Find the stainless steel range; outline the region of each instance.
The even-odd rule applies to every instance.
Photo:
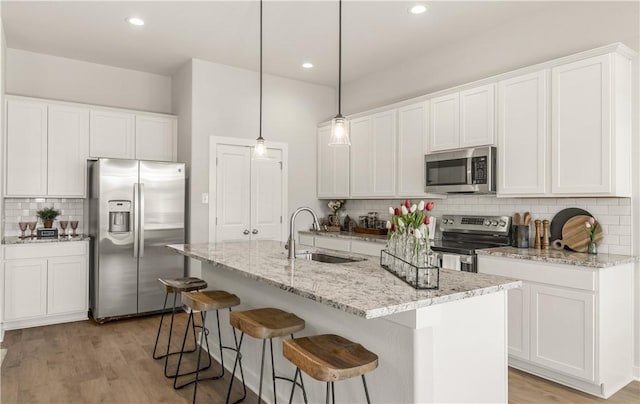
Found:
[[[442,233],[442,239],[435,241],[432,249],[437,255],[440,268],[472,272],[477,272],[477,261],[476,250],[486,248],[502,246],[507,246],[511,244],[511,218],[506,216],[461,215],[444,215],[440,220],[439,227]]]

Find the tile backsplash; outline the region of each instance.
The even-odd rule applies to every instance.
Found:
[[[4,205],[3,219],[4,225],[4,237],[20,235],[20,231],[18,223],[22,221],[28,222],[37,220],[36,211],[48,207],[52,207],[60,211],[61,215],[57,218],[54,226],[59,228],[57,221],[63,219],[79,220],[78,232],[83,232],[84,226],[84,199],[52,198],[4,198]],[[42,222],[39,220],[38,227],[42,227]],[[66,231],[71,232],[70,228]]]
[[[439,217],[445,214],[461,214],[504,215],[511,216],[516,212],[522,213],[529,211],[534,219],[545,219],[552,220],[556,213],[568,207],[577,207],[588,211],[602,224],[604,239],[598,247],[598,252],[605,253],[630,255],[632,250],[631,205],[631,198],[498,198],[492,195],[449,195],[447,199],[435,200],[435,207],[432,212],[434,216]],[[343,209],[350,217],[357,220],[358,216],[374,211],[379,212],[381,219],[388,219],[388,206],[399,206],[402,200],[348,200]],[[440,236],[438,231],[436,237]]]

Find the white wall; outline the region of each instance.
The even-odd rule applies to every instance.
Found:
[[[164,113],[171,113],[171,81],[170,77],[104,65],[9,48],[7,53],[6,93],[85,103]]]
[[[639,41],[638,2],[605,2],[572,2],[558,3],[537,14],[527,15],[456,43],[447,43],[418,59],[399,62],[396,67],[347,83],[343,84],[343,110],[349,114],[477,80],[529,65],[616,42],[622,42],[638,51]]]
[[[208,206],[201,203],[201,194],[209,191],[209,136],[225,136],[255,139],[258,135],[259,77],[257,72],[194,59],[192,63],[192,99],[191,192],[191,242],[208,241]],[[333,88],[268,75],[264,75],[263,124],[263,135],[267,141],[285,142],[289,144],[289,195],[288,204],[290,212],[302,205],[307,205],[315,209],[320,209],[320,203],[316,198],[316,128],[318,123],[331,117],[335,106],[335,92]],[[301,216],[300,227],[309,226],[311,222]]]

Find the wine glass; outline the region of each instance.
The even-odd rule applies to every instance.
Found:
[[[30,231],[31,232],[30,237],[33,238],[35,237],[34,232],[36,228],[37,222],[37,221],[35,222],[28,222],[28,227]]]
[[[72,237],[76,237],[78,236],[76,232],[77,226],[78,228],[79,221],[77,220],[72,220],[71,222],[70,220],[70,225],[73,231],[72,233]]]
[[[62,237],[67,237],[66,230],[68,226],[69,222],[65,220],[60,220],[59,223],[60,227],[62,230],[61,238]]]
[[[18,238],[22,239],[26,239],[25,232],[28,226],[28,223],[26,222],[19,222],[19,227],[21,231],[21,236]]]

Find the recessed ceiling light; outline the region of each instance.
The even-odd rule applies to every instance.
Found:
[[[306,62],[302,64],[302,67],[306,69],[309,69],[314,67],[313,63],[307,62]]]
[[[427,8],[425,5],[414,5],[409,11],[413,14],[421,14],[425,12],[426,12]]]
[[[131,17],[126,20],[129,24],[136,26],[142,26],[146,23],[141,18],[135,17]]]

